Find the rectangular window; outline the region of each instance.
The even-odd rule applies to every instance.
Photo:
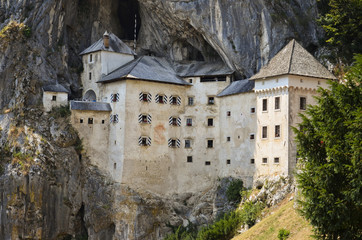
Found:
[[[226,162],[226,164],[231,164],[231,160],[229,158]]]
[[[102,120],[102,124],[106,123],[105,122],[105,120]]]
[[[262,111],[267,111],[267,101],[268,103],[267,99],[263,99],[262,102]]]
[[[190,139],[186,139],[185,142],[185,148],[191,148],[191,140]]]
[[[227,114],[226,114],[229,118],[231,115],[231,111],[227,111]]]
[[[275,138],[279,138],[280,136],[280,125],[275,125]]]
[[[280,97],[275,97],[275,110],[280,110]]]
[[[172,96],[174,97],[171,98],[171,104],[173,105],[177,105],[177,97]]]
[[[213,126],[213,120],[214,119],[210,118],[208,120],[208,126]]]
[[[159,98],[159,103],[163,104],[164,102],[164,96],[160,95]]]
[[[275,157],[274,159],[274,163],[278,164],[279,162],[279,157]]]
[[[306,97],[300,97],[300,110],[306,110]]]
[[[143,93],[142,96],[142,101],[147,102],[148,102],[148,94],[147,93]]]
[[[142,146],[147,146],[147,138],[143,137],[145,138],[142,138],[141,143]]]
[[[255,164],[255,159],[250,159],[250,164]]]
[[[227,137],[227,141],[230,142],[231,141],[231,137]]]
[[[83,119],[81,117],[80,122],[81,123],[83,123]]]
[[[263,126],[262,129],[262,137],[263,139],[267,138],[267,126]]]
[[[57,98],[54,94],[52,97],[52,101],[56,101]]]
[[[250,109],[250,113],[253,113],[251,114],[255,113],[255,107],[254,107]]]
[[[142,123],[148,123],[147,115],[142,115]]]
[[[177,118],[172,118],[172,126],[177,126]]]
[[[255,139],[255,135],[254,134],[250,134],[250,138],[251,140]]]
[[[211,165],[211,162],[209,161],[205,161],[205,165]]]
[[[193,83],[193,79],[189,79],[189,83]]]
[[[89,72],[89,80],[92,80],[92,74],[93,73]]]
[[[193,106],[194,104],[194,98],[192,97],[188,97],[188,104],[189,106]]]
[[[267,164],[268,160],[267,158],[262,158],[262,162],[263,164]]]
[[[207,140],[207,148],[213,148],[213,140]]]
[[[192,118],[187,118],[186,121],[186,126],[192,126]]]
[[[176,141],[177,140],[173,139],[171,141],[171,147],[176,147]]]
[[[208,105],[214,105],[215,101],[214,97],[208,97]]]
[[[89,62],[92,62],[93,61],[93,57],[91,53],[89,57]]]
[[[93,124],[93,118],[88,118],[88,124]]]
[[[187,156],[187,162],[189,163],[193,162],[193,157],[191,156]]]

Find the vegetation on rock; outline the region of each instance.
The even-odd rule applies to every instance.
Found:
[[[226,194],[227,197],[229,201],[234,202],[240,202],[242,196],[242,192],[244,189],[243,185],[243,181],[240,179],[235,179],[231,181],[227,189]]]
[[[362,239],[362,233],[362,177],[362,163],[361,159],[362,147],[362,92],[361,88],[362,78],[362,55],[357,55],[355,64],[347,75],[343,84],[336,82],[330,82],[331,89],[319,89],[320,96],[316,98],[318,105],[308,107],[306,114],[302,116],[303,121],[295,131],[300,156],[302,160],[301,169],[297,177],[302,196],[300,203],[302,207],[301,212],[314,227],[316,236],[320,239]]]

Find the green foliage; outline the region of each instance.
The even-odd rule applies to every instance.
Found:
[[[236,211],[228,213],[226,213],[223,218],[211,225],[207,227],[201,229],[198,234],[196,239],[199,240],[226,240],[231,239],[234,235],[236,231],[236,229],[240,226],[241,222],[240,213]]]
[[[361,159],[362,145],[362,96],[361,92],[362,74],[362,55],[357,55],[355,64],[346,75],[346,82],[342,84],[335,82],[330,82],[331,90],[319,89],[320,96],[316,98],[318,104],[307,109],[306,116],[302,116],[303,120],[299,127],[300,130],[295,129],[299,154],[302,159],[301,170],[296,177],[302,194],[301,205],[301,213],[310,221],[314,228],[316,236],[320,239],[362,239],[362,163]]]
[[[279,240],[285,240],[289,237],[290,233],[290,231],[283,228],[279,230],[278,237]]]
[[[197,233],[196,229],[192,228],[193,229],[186,228],[182,226],[179,226],[174,233],[167,236],[164,240],[195,240],[197,236]]]
[[[77,140],[74,147],[75,147],[76,152],[79,154],[83,151],[84,147],[83,146],[82,140],[78,138],[77,139]]]
[[[240,202],[241,198],[243,189],[244,191],[243,185],[243,181],[240,179],[236,179],[232,181],[231,182],[228,187],[226,191],[226,195],[229,201],[232,202]]]
[[[25,26],[23,30],[23,33],[26,38],[30,38],[32,34],[32,31],[30,27],[26,26]]]
[[[54,107],[51,112],[51,115],[56,118],[63,118],[67,117],[71,115],[71,111],[70,110],[69,105],[65,105],[67,106]]]
[[[331,57],[331,61],[338,59],[343,62],[349,64],[353,61],[353,53],[362,53],[362,13],[362,1],[360,0],[319,0],[319,6],[323,15],[320,17],[319,21],[326,33],[327,39],[327,46],[335,53]],[[329,6],[326,6],[327,2]]]
[[[248,225],[250,227],[254,225],[256,221],[261,215],[262,211],[265,207],[265,204],[261,202],[252,203],[251,201],[248,201],[244,203],[243,208],[240,215],[241,215],[241,219],[243,223]]]

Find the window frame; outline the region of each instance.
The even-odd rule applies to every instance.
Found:
[[[262,112],[268,112],[268,99],[267,98],[263,98],[262,101]]]
[[[191,118],[186,118],[186,126],[190,127],[193,126],[193,119]]]
[[[274,157],[274,162],[272,163],[276,164],[280,164],[280,157]],[[277,161],[276,162],[276,160],[277,160]]]
[[[255,140],[255,133],[251,133],[250,135],[249,133],[249,139],[251,140]]]
[[[187,156],[187,163],[192,163],[193,161],[193,156]]]
[[[188,98],[188,106],[194,106],[194,97],[190,96]]]
[[[262,160],[262,164],[268,164],[268,158],[267,157],[263,157]]]
[[[184,148],[188,149],[191,148],[192,148],[192,140],[190,139],[185,139],[185,143]]]
[[[214,148],[214,140],[212,139],[207,139],[207,148]]]
[[[262,132],[261,130],[262,134],[261,138],[263,139],[267,139],[268,137],[268,126],[262,126]],[[264,131],[265,129],[265,133]]]
[[[277,125],[275,125],[274,132],[274,138],[280,138],[281,136],[281,125],[279,124]],[[277,131],[278,128],[278,133]]]
[[[279,96],[277,97],[275,97],[274,100],[274,110],[276,111],[280,111],[281,110],[280,105],[281,97]]]
[[[250,164],[255,164],[255,158],[251,158],[250,160]]]
[[[305,96],[300,96],[299,99],[299,110],[305,111],[307,107],[307,97]],[[304,101],[301,100],[304,99]]]
[[[207,126],[209,127],[213,127],[214,125],[214,118],[208,118],[207,121]]]
[[[215,97],[213,96],[208,96],[207,106],[208,105],[215,105]]]
[[[250,114],[255,114],[256,110],[256,108],[255,107],[251,107],[250,110]]]

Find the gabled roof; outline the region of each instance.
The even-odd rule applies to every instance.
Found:
[[[192,63],[184,64],[175,64],[175,70],[179,76],[184,77],[208,76],[212,76],[229,75],[235,72],[229,68],[222,62],[215,62],[211,63],[203,62],[190,62]]]
[[[240,80],[234,81],[229,85],[222,91],[216,96],[219,97],[220,97],[232,95],[242,93],[249,92],[253,90],[255,85],[255,82],[252,80],[245,79],[247,80]]]
[[[137,55],[134,51],[130,49],[127,45],[114,34],[113,33],[109,33],[109,49],[104,46],[103,38],[100,39],[94,43],[89,47],[81,52],[80,55],[84,55],[90,53],[100,51],[104,51],[120,53],[132,55]]]
[[[263,78],[277,76],[290,74],[291,75],[296,75],[312,77],[327,79],[335,79],[335,76],[331,73],[317,60],[305,49],[297,42],[293,39],[279,52],[273,57],[267,65],[261,68],[259,72],[250,78],[252,80],[261,79]]]
[[[160,82],[173,84],[186,85],[190,85],[190,84],[177,76],[174,70],[168,61],[163,58],[161,58],[150,56],[143,56],[124,65],[107,75],[102,77],[102,79],[97,83],[104,83],[127,79],[131,80],[133,79],[138,80],[142,80]]]
[[[57,85],[48,85],[43,87],[43,91],[46,92],[60,92],[69,93],[69,92],[66,88],[59,84],[55,84]]]
[[[109,103],[100,102],[96,102],[78,101],[70,101],[70,109],[72,110],[76,110],[95,111],[108,111],[106,112],[112,111],[111,107]]]

